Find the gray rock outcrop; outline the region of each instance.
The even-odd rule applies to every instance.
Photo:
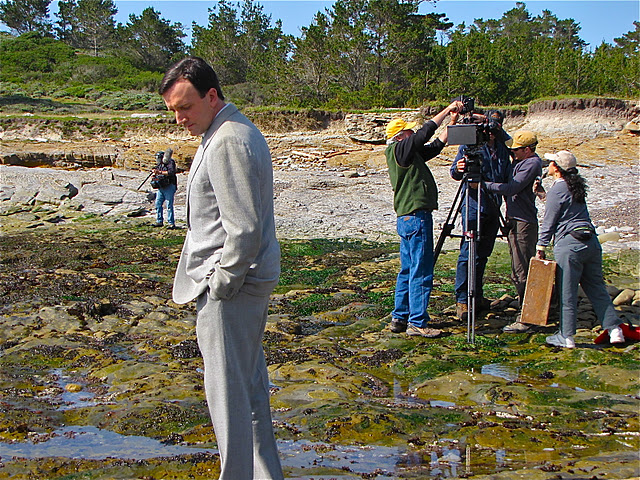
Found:
[[[139,216],[141,212],[152,208],[156,193],[150,190],[148,183],[142,190],[136,189],[145,177],[143,172],[133,173],[118,171],[110,168],[78,171],[72,171],[44,168],[32,168],[1,165],[0,170],[2,181],[0,188],[1,211],[5,211],[20,205],[52,207],[56,208],[76,210],[99,215],[118,215]]]

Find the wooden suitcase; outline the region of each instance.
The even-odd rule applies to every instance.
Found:
[[[530,262],[526,286],[521,315],[521,322],[524,323],[540,325],[546,325],[547,323],[551,299],[555,278],[556,266],[556,262],[552,260],[541,260],[534,257]]]

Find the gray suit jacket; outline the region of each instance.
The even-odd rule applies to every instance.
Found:
[[[232,104],[228,104],[216,117],[203,137],[189,172],[187,187],[187,219],[188,229],[173,284],[173,300],[181,305],[196,298],[208,288],[211,296],[218,299],[230,299],[241,289],[249,294],[261,296],[269,295],[277,283],[280,271],[280,250],[275,233],[273,198],[273,177],[271,157],[266,141],[257,128]]]

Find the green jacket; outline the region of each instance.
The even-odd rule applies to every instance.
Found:
[[[407,168],[399,166],[396,160],[395,148],[399,142],[394,142],[388,146],[385,152],[391,183],[394,193],[394,210],[399,217],[421,209],[432,211],[438,208],[438,192],[435,180],[423,157],[418,152],[414,153],[412,162]]]

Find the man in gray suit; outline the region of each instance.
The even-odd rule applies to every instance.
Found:
[[[203,135],[190,170],[187,185],[187,232],[173,285],[173,299],[178,304],[197,301],[197,339],[204,361],[205,392],[221,458],[221,480],[284,479],[271,422],[268,379],[262,343],[267,317],[269,296],[278,281],[280,270],[280,249],[276,239],[273,204],[273,178],[271,157],[266,141],[259,131],[234,105],[225,103],[217,76],[212,68],[201,58],[189,57],[178,62],[166,72],[159,90],[168,109],[174,112],[177,123],[184,126],[193,135]]]

